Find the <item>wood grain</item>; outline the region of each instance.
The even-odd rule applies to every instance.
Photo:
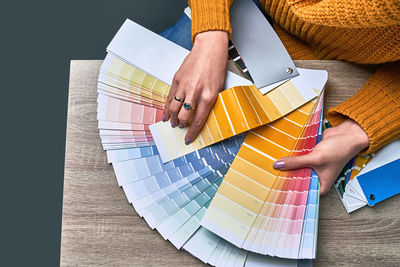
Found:
[[[176,250],[169,242],[164,240],[156,231],[150,229],[144,220],[138,216],[127,200],[122,189],[118,187],[111,165],[107,164],[106,155],[101,146],[97,130],[96,113],[96,90],[98,71],[102,62],[98,60],[82,61],[73,60],[71,64],[66,147],[61,252],[61,266],[205,266],[200,261],[185,252]],[[400,196],[394,197],[372,208],[364,208],[350,215],[346,213],[334,190],[321,198],[317,258],[314,262],[316,266],[395,266],[400,264]],[[334,106],[358,91],[374,71],[375,66],[367,68],[337,61],[296,61],[296,66],[320,69],[327,69],[329,73],[329,81],[326,90],[326,107]]]

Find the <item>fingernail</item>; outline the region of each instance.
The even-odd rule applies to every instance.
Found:
[[[188,145],[189,145],[191,140],[189,139],[191,138],[186,138],[185,140],[185,144]]]
[[[172,128],[176,127],[176,123],[175,122],[171,122],[171,127],[174,127]]]
[[[166,120],[166,116],[167,115],[163,114],[162,119],[164,122]]]
[[[182,128],[185,127],[181,124],[180,123],[178,127],[180,128]]]
[[[285,167],[285,162],[283,161],[277,161],[273,163],[273,168],[276,169],[281,169]]]

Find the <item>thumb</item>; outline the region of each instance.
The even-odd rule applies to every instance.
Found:
[[[303,168],[308,167],[312,167],[313,164],[312,157],[311,153],[309,154],[298,156],[292,156],[284,157],[279,159],[275,162],[273,163],[273,167],[274,169],[285,170],[291,170]]]

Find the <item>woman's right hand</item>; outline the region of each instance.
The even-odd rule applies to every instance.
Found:
[[[221,31],[207,31],[196,35],[192,49],[176,73],[164,108],[163,121],[170,119],[171,127],[183,127],[190,126],[185,137],[185,143],[189,144],[196,138],[206,120],[209,113],[219,93],[223,88],[225,80],[228,55],[228,36],[227,32]],[[182,103],[187,103],[196,109],[185,109]],[[176,96],[178,100],[173,97]]]
[[[305,168],[309,167],[314,169],[318,176],[320,181],[320,194],[322,195],[327,193],[338,176],[343,167],[348,161],[370,145],[368,136],[358,123],[350,119],[346,119],[339,125],[325,130],[322,134],[322,139],[309,154],[298,156],[292,156],[281,158],[273,164],[274,168],[282,170],[289,170]]]

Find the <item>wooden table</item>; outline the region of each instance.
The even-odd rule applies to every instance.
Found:
[[[138,216],[127,200],[122,189],[118,187],[112,166],[106,163],[106,155],[101,146],[97,128],[96,115],[96,89],[98,72],[102,61],[96,60],[74,61],[71,64],[65,166],[64,196],[62,222],[61,266],[201,266],[205,264],[183,251],[179,251],[155,231],[150,229],[144,220]],[[392,266],[400,264],[400,196],[389,199],[373,208],[366,207],[348,216],[335,191],[329,193],[321,198],[318,234],[318,248],[315,266]],[[297,61],[296,66],[328,70],[329,74],[325,101],[327,108],[335,105],[357,92],[373,72],[374,68],[367,68],[337,61]]]

